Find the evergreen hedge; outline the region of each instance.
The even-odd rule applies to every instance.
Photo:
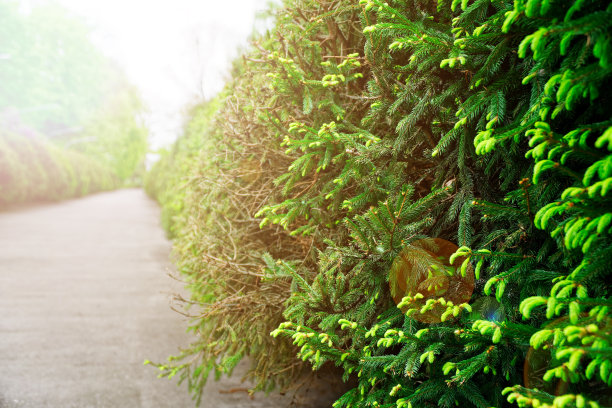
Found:
[[[5,207],[34,202],[52,201],[80,196],[119,187],[119,180],[113,172],[90,157],[80,153],[58,147],[47,140],[42,136],[30,131],[26,132],[0,130],[0,207]]]
[[[358,383],[335,403],[335,407],[519,406],[580,408],[612,405],[612,327],[609,279],[612,265],[612,140],[611,61],[612,7],[600,1],[494,0],[396,0],[326,1],[286,0],[274,27],[235,64],[232,80],[206,116],[196,109],[184,138],[159,164],[148,182],[149,190],[171,204],[177,261],[191,288],[190,311],[198,341],[160,368],[165,376],[181,375],[197,397],[210,371],[229,372],[244,355],[250,355],[258,390],[290,385],[305,366],[335,365]]]

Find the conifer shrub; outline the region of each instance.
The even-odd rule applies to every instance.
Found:
[[[287,0],[274,29],[256,42],[236,68],[219,108],[197,137],[211,141],[183,173],[176,244],[177,261],[192,290],[193,327],[200,338],[176,360],[159,366],[167,376],[181,373],[197,396],[210,370],[227,373],[244,354],[254,359],[252,374],[262,389],[294,382],[302,361],[317,369],[333,365],[358,383],[335,403],[335,407],[513,406],[594,408],[612,405],[610,272],[612,268],[612,204],[609,193],[612,182],[612,102],[606,90],[610,86],[612,9],[600,1],[581,0],[576,2],[463,0],[433,2],[417,0],[305,1]],[[453,288],[465,281],[474,283],[466,299],[450,301]],[[454,242],[458,249],[450,256],[442,247]]]
[[[292,274],[279,274],[276,261],[281,259],[289,264],[315,264],[312,249],[321,242],[321,237],[295,236],[277,222],[265,226],[255,216],[272,198],[279,202],[285,193],[278,190],[276,180],[300,153],[289,154],[281,145],[292,118],[311,117],[319,123],[330,122],[345,114],[336,99],[336,93],[320,80],[326,75],[345,75],[347,95],[341,99],[348,101],[353,87],[363,87],[362,75],[356,75],[360,64],[356,58],[338,68],[342,61],[343,49],[353,55],[363,44],[346,49],[345,40],[333,36],[322,46],[318,38],[328,34],[327,23],[309,21],[321,13],[311,7],[281,16],[278,32],[260,39],[256,47],[234,69],[234,75],[219,110],[204,132],[195,135],[209,140],[189,174],[182,173],[180,184],[190,186],[179,201],[185,210],[170,223],[183,224],[175,239],[175,253],[180,271],[187,276],[193,295],[191,301],[203,305],[202,319],[196,319],[193,329],[202,334],[200,340],[181,355],[185,360],[197,357],[196,364],[173,363],[160,366],[168,376],[180,373],[189,380],[191,388],[197,393],[213,367],[219,372],[229,372],[245,354],[253,358],[252,374],[258,381],[258,390],[291,384],[307,365],[293,360],[296,350],[289,341],[276,341],[268,335],[283,319],[284,302],[291,294]],[[359,12],[359,7],[351,6],[336,10],[331,7],[326,11],[330,17],[350,24]],[[296,188],[305,193],[318,182],[312,176],[309,180],[295,180]],[[190,161],[175,149],[159,166],[168,168],[170,161]],[[346,30],[353,38],[362,38],[358,28],[348,25]],[[335,220],[329,219],[320,227],[327,230],[336,229]],[[304,81],[312,81],[312,89],[302,90]],[[303,25],[309,26],[308,41],[304,39]],[[318,200],[317,196],[308,192],[308,200]],[[184,139],[190,139],[192,134],[187,132]],[[299,91],[299,105],[294,101]],[[273,81],[275,75],[282,79]],[[292,48],[292,55],[285,53]]]

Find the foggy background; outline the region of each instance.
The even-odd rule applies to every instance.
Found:
[[[267,7],[265,0],[0,0],[0,333],[0,358],[5,372],[0,377],[0,408],[77,407],[194,407],[185,381],[179,388],[176,380],[159,379],[159,370],[144,361],[163,362],[193,340],[186,319],[169,307],[174,295],[183,291],[180,281],[167,276],[176,272],[170,261],[171,244],[162,228],[160,208],[142,189],[148,165],[183,133],[183,124],[194,105],[202,106],[223,88],[233,60],[255,30],[265,30],[266,20],[255,16]],[[248,364],[233,378],[209,386],[207,397],[212,406],[230,408],[255,406],[246,393],[241,394],[243,405],[235,404],[236,394],[221,394],[219,390],[240,386]]]
[[[247,45],[249,36],[256,30],[264,30],[266,22],[262,19],[256,20],[257,13],[267,9],[269,0],[154,0],[58,0],[54,2],[65,8],[91,29],[91,40],[106,55],[111,57],[125,73],[129,82],[136,86],[146,107],[145,122],[149,132],[149,146],[152,151],[170,144],[180,134],[183,112],[186,106],[198,100],[209,99],[222,89],[231,62],[238,54],[238,49]],[[20,0],[19,4],[22,12],[27,14],[37,7],[55,3],[48,0]]]

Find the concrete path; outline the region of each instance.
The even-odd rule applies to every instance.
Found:
[[[170,244],[159,226],[158,207],[139,190],[122,190],[66,202],[0,213],[0,408],[85,407],[194,407],[185,385],[178,387],[175,382],[157,378],[156,368],[142,365],[145,359],[162,362],[190,340],[186,332],[187,321],[169,308],[170,295],[180,290],[181,285],[168,276]],[[202,407],[284,407],[289,405],[289,396],[272,395],[249,398],[246,393],[223,393],[219,391],[248,386],[239,382],[241,374],[239,369],[234,378],[207,384]]]

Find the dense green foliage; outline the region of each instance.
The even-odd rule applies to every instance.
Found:
[[[358,384],[338,400],[334,407],[429,407],[474,406],[595,407],[612,405],[612,325],[609,281],[612,267],[612,101],[606,91],[612,79],[612,7],[595,0],[440,1],[402,0],[321,1],[287,0],[274,29],[256,43],[236,68],[217,113],[203,121],[196,109],[191,123],[198,123],[160,163],[149,188],[171,205],[177,261],[192,290],[193,327],[200,336],[192,347],[159,368],[167,375],[181,374],[197,395],[211,368],[228,372],[243,355],[251,355],[260,388],[293,381],[301,365],[290,358],[293,352],[317,369],[333,363]],[[443,238],[461,246],[449,262],[462,258],[446,278],[474,273],[476,282],[470,302],[454,305],[430,287],[402,298],[400,311],[391,298],[388,275],[398,255],[434,268],[437,264],[425,249],[436,252],[432,238]],[[426,323],[420,316],[439,310],[441,322]],[[272,326],[274,341],[266,336]],[[186,146],[200,148],[197,155]]]
[[[104,166],[90,157],[71,150],[59,148],[42,136],[33,132],[23,133],[1,129],[0,134],[0,207],[32,202],[65,199],[119,187],[119,180],[112,170]]]
[[[154,197],[162,205],[162,224],[171,236],[177,235],[179,231],[185,227],[186,221],[180,217],[186,217],[184,210],[187,195],[191,190],[185,187],[190,184],[191,170],[196,168],[204,172],[208,167],[206,163],[200,163],[200,154],[204,152],[212,153],[214,149],[215,138],[212,131],[211,120],[219,106],[218,99],[206,104],[194,106],[189,113],[191,119],[184,129],[184,135],[172,147],[170,151],[161,149],[160,158],[146,174],[145,185],[148,194]]]

